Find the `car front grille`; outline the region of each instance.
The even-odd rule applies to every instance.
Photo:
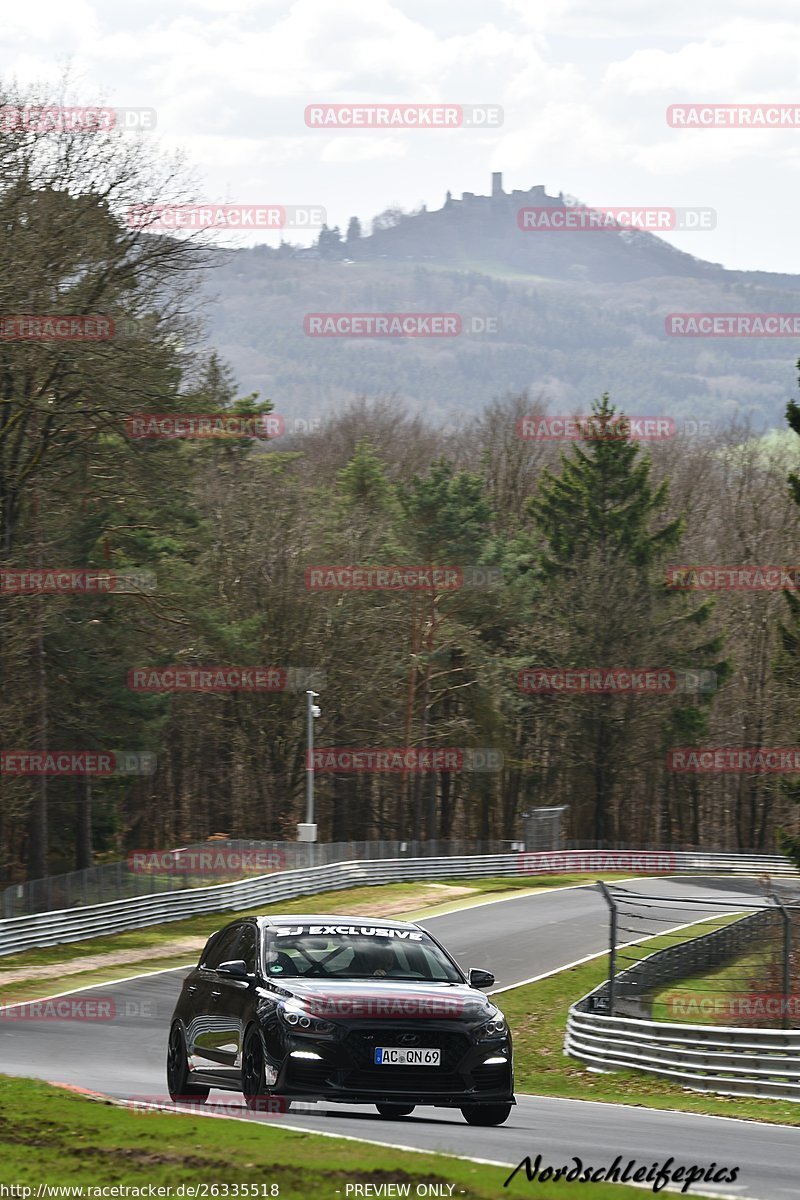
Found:
[[[394,1026],[372,1027],[350,1031],[345,1040],[346,1050],[359,1070],[374,1071],[384,1076],[393,1068],[374,1065],[374,1050],[378,1047],[439,1048],[441,1052],[441,1065],[437,1067],[421,1068],[423,1076],[434,1074],[455,1073],[470,1047],[470,1041],[466,1034],[443,1030],[427,1029],[418,1024],[411,1026],[399,1022]],[[406,1075],[418,1069],[401,1067],[399,1071]],[[406,1037],[414,1037],[413,1044],[406,1041]]]
[[[348,1056],[355,1069],[344,1072],[339,1077],[342,1087],[353,1091],[378,1092],[415,1092],[421,1094],[463,1092],[468,1085],[464,1077],[458,1073],[460,1065],[470,1048],[470,1040],[466,1034],[441,1029],[429,1028],[419,1022],[412,1024],[399,1022],[355,1029],[349,1032],[345,1040]],[[403,1066],[375,1065],[374,1052],[377,1047],[398,1047],[418,1049],[437,1048],[442,1052],[440,1066]],[[413,1037],[413,1043],[406,1040]]]

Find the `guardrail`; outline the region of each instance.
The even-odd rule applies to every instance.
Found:
[[[49,946],[182,919],[206,912],[238,911],[328,890],[405,881],[578,872],[662,873],[735,871],[752,874],[795,874],[790,862],[781,856],[747,856],[746,863],[736,856],[686,852],[670,854],[642,851],[575,851],[543,853],[517,853],[352,861],[283,872],[218,885],[148,895],[91,906],[35,914],[0,921],[0,957],[34,947]]]
[[[629,862],[628,854],[643,852],[663,854],[666,870],[677,852],[673,848],[652,845],[632,846],[600,846],[588,842],[563,844],[557,831],[540,828],[528,819],[524,841],[456,839],[437,840],[381,839],[327,843],[309,843],[217,838],[169,850],[131,852],[128,859],[6,886],[0,890],[0,920],[160,893],[178,891],[277,871],[292,870],[354,860],[488,855],[527,851],[530,870],[534,869],[541,850],[545,864],[552,852],[573,851],[611,854],[610,862]],[[790,869],[786,859],[776,854],[765,855],[758,851],[702,851],[686,847],[681,853],[706,854],[715,867],[729,871],[752,870],[750,860],[757,860],[761,868],[778,875]]]
[[[431,857],[508,853],[525,844],[499,840],[450,839],[442,840],[376,840],[317,843],[216,838],[164,851],[132,851],[126,860],[100,864],[78,871],[13,884],[0,890],[0,920],[38,913],[101,904],[124,899],[181,890],[265,875],[274,871],[293,870],[355,860]],[[560,841],[543,844],[542,849],[561,849]]]
[[[43,913],[0,921],[0,956],[33,947],[53,945],[181,919],[206,912],[238,911],[330,890],[414,880],[509,875],[518,872],[518,854],[492,856],[373,860],[346,862],[277,873],[236,882],[134,898],[70,910]]]
[[[615,971],[616,956],[611,954],[609,979],[569,1008],[563,1052],[600,1071],[635,1070],[667,1078],[690,1089],[736,1095],[763,1096],[800,1102],[800,1030],[770,1030],[730,1025],[692,1024],[645,1019],[646,1005],[655,990],[681,979],[691,978],[737,958],[743,951],[776,935],[783,945],[783,1005],[789,1001],[789,959],[791,943],[791,918],[789,909],[775,898],[760,897],[751,905],[744,896],[742,907],[757,910],[707,933],[685,937],[678,943],[661,948],[622,971]],[[619,895],[600,884],[614,911]],[[615,943],[616,910],[612,922],[612,947]],[[629,892],[627,900],[633,904],[636,898]],[[703,925],[701,917],[693,925]]]
[[[693,1090],[800,1101],[800,1031],[780,1031],[657,1022],[625,1017],[610,1017],[580,1009],[586,998],[569,1009],[564,1052],[597,1070],[608,1071],[631,1069],[665,1077]]]

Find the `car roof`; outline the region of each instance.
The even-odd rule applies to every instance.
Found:
[[[362,915],[354,916],[340,913],[334,914],[303,913],[298,914],[262,916],[258,918],[260,924],[267,925],[289,924],[291,925],[316,923],[358,925],[368,927],[380,926],[382,928],[411,929],[420,928],[415,922],[403,921],[378,916],[374,917],[366,917]]]

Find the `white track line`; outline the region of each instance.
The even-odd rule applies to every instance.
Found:
[[[15,1002],[0,1006],[0,1013],[11,1009],[33,1004],[42,1003],[59,998],[72,995],[102,987],[110,988],[120,984],[156,976],[174,971],[190,970],[197,964],[193,961],[184,965],[149,972],[145,972],[118,979],[113,979],[72,989],[52,995],[35,999]]]
[[[540,981],[608,954],[608,948],[574,961],[536,976],[528,978],[517,983],[506,985],[488,992],[489,995],[497,995],[516,988]],[[656,934],[650,935],[617,945],[616,950],[627,948],[670,933],[680,931],[702,923],[710,918],[706,916],[660,931]]]

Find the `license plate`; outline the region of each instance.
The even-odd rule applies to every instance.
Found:
[[[425,1048],[407,1048],[379,1047],[374,1050],[374,1060],[376,1065],[441,1066],[441,1049]]]

